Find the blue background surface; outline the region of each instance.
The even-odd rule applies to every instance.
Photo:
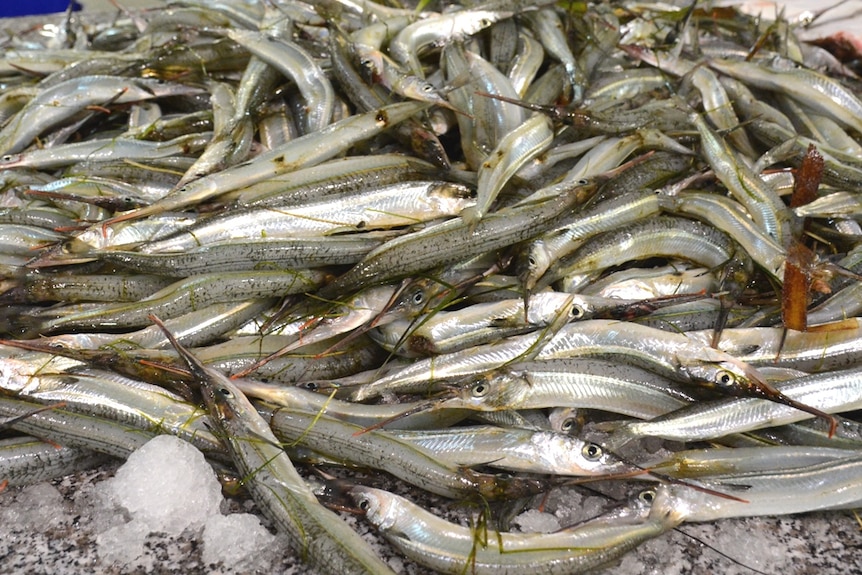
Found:
[[[12,17],[62,12],[66,10],[70,4],[70,0],[2,0],[0,3],[0,17]],[[81,10],[81,5],[74,1],[74,10]]]

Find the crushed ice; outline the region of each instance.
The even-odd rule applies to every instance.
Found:
[[[156,532],[171,538],[191,532],[202,540],[204,561],[207,565],[221,563],[223,568],[230,570],[242,565],[248,569],[249,561],[270,557],[276,538],[263,527],[257,517],[249,514],[221,515],[220,508],[223,499],[220,486],[211,467],[200,452],[190,444],[170,435],[156,437],[131,455],[112,478],[97,485],[97,490],[105,504],[126,516],[128,520],[110,526],[96,536],[98,552],[103,561],[131,567],[151,568],[153,559],[147,552],[145,545],[147,537]]]

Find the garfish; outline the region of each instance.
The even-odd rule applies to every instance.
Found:
[[[212,421],[223,436],[235,465],[245,479],[244,484],[253,496],[262,510],[287,537],[290,545],[302,559],[323,572],[334,574],[359,574],[378,575],[394,573],[347,524],[333,512],[323,507],[298,473],[267,424],[240,390],[224,375],[204,365],[181,345],[165,329],[165,334],[186,363],[199,384]],[[153,322],[162,327],[159,320],[153,316]]]

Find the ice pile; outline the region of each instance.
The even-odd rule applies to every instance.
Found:
[[[64,506],[63,497],[59,491],[49,483],[42,483],[24,488],[20,494],[15,505],[9,505],[4,502],[0,511],[0,534],[3,526],[14,525],[38,532],[46,532],[53,528],[61,527],[68,522],[68,514]]]
[[[561,527],[559,521],[554,515],[534,509],[530,509],[522,513],[513,519],[513,523],[520,528],[521,531],[526,532],[550,533],[559,530]]]
[[[204,562],[208,565],[221,563],[224,571],[238,570],[250,571],[271,561],[274,551],[281,547],[254,515],[244,514],[221,515],[220,508],[223,499],[220,486],[212,469],[198,450],[188,443],[169,435],[161,435],[153,439],[129,457],[113,477],[96,486],[103,501],[127,519],[123,522],[115,521],[96,537],[99,556],[106,563],[117,563],[127,568],[139,567],[148,570],[154,567],[154,555],[147,552],[145,541],[150,534],[159,533],[171,538],[192,532],[202,542]]]

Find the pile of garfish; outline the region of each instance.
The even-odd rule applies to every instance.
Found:
[[[255,1],[183,0],[88,27],[67,16],[60,25],[6,37],[0,68],[1,424],[17,447],[0,449],[0,480],[16,486],[97,464],[92,452],[123,458],[157,433],[172,433],[193,443],[219,468],[238,472],[239,482],[299,555],[320,573],[388,573],[391,569],[330,507],[359,512],[400,554],[439,573],[580,573],[605,563],[684,522],[862,506],[862,330],[862,195],[862,85],[853,70],[820,48],[796,41],[791,23],[751,18],[731,9],[649,3],[498,0],[401,8],[365,0]],[[610,494],[639,496],[550,534],[510,531],[507,517],[587,478]],[[477,503],[471,527],[452,523],[391,492],[355,468],[377,470],[440,497]],[[332,478],[322,491],[306,484],[311,465]],[[20,433],[51,443],[48,451],[21,443]]]

